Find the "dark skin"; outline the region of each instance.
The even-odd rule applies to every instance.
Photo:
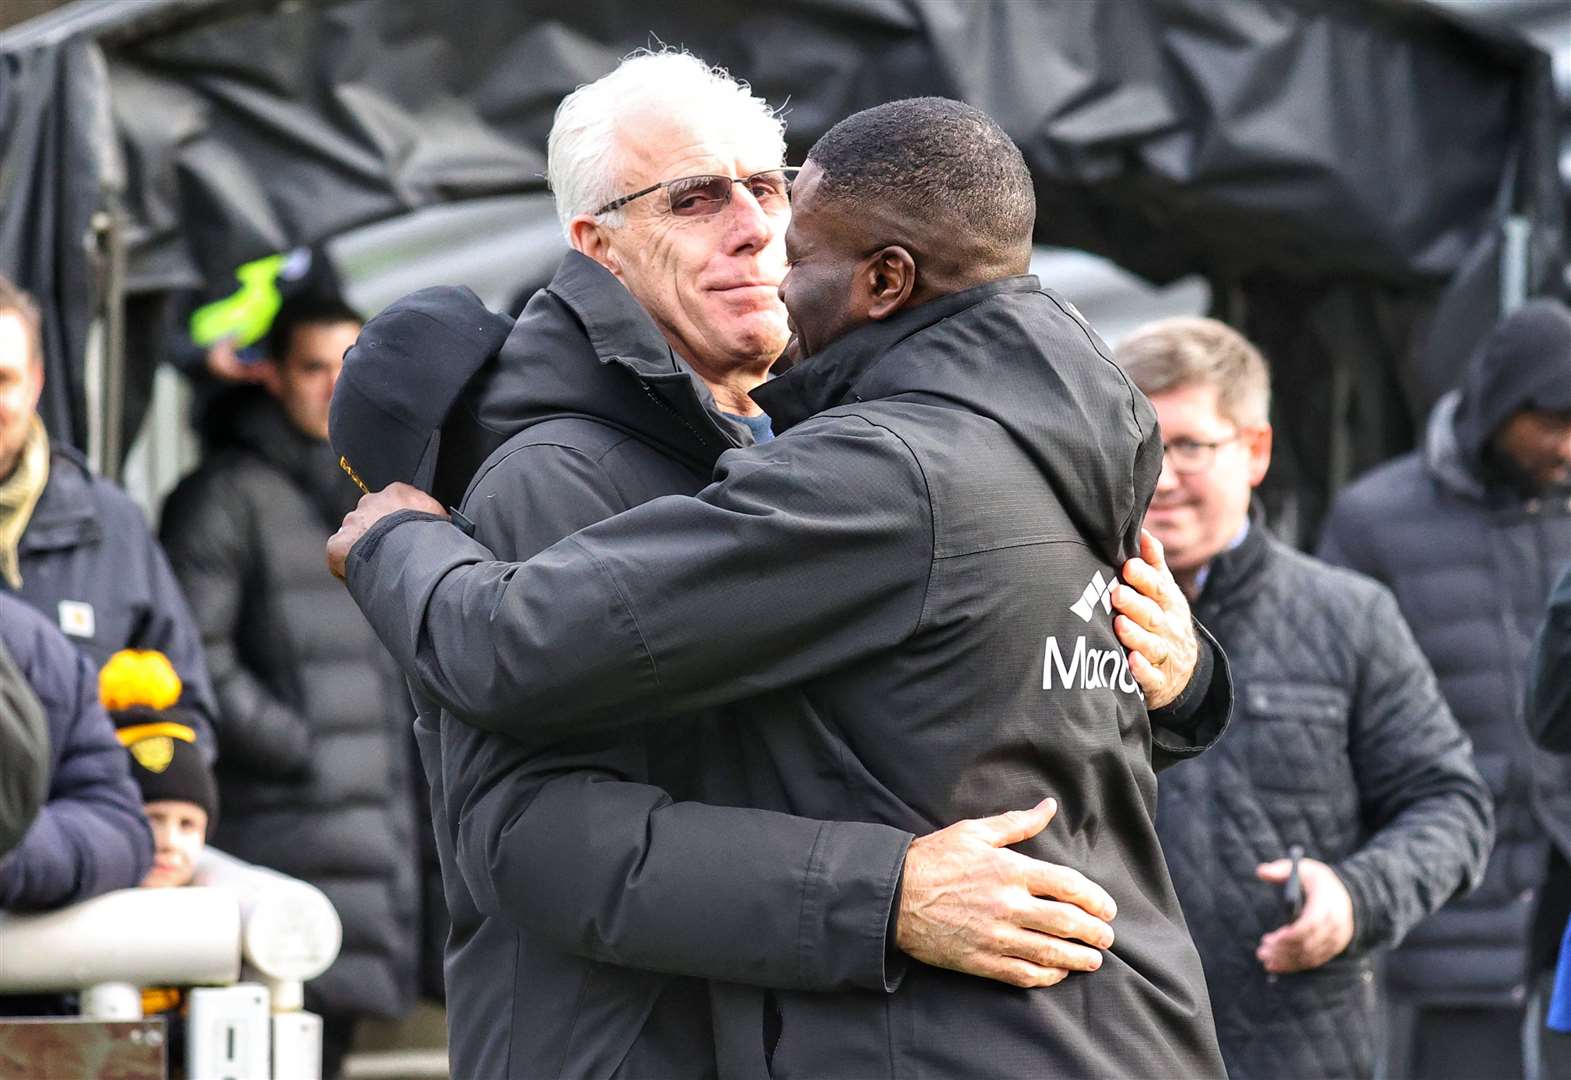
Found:
[[[892,202],[870,207],[826,197],[819,192],[823,173],[810,158],[793,186],[791,223],[785,237],[789,270],[780,288],[801,357],[807,357],[865,322],[885,320],[898,312],[980,284],[1027,273],[1032,249],[1029,234],[1003,249],[977,240],[974,226],[941,209],[923,206],[921,216]]]
[[[1510,416],[1493,438],[1492,447],[1498,464],[1525,494],[1534,495],[1571,485],[1571,412],[1530,409],[1523,409]]]

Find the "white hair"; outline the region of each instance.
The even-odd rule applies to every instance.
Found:
[[[547,179],[564,233],[575,216],[587,214],[629,192],[621,190],[619,127],[631,118],[652,113],[680,117],[709,118],[724,114],[742,128],[757,128],[761,142],[771,140],[778,145],[778,161],[785,161],[784,118],[760,97],[755,96],[745,82],[683,50],[663,48],[658,51],[638,49],[606,75],[571,92],[557,108],[547,144]],[[607,225],[623,225],[622,209],[601,216]]]

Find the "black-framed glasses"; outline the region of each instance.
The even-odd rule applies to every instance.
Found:
[[[761,171],[742,178],[716,174],[695,175],[663,181],[606,203],[593,213],[598,216],[618,209],[637,199],[663,190],[668,198],[667,211],[678,217],[698,217],[716,214],[729,204],[735,185],[745,186],[764,212],[771,214],[783,213],[789,210],[791,186],[800,170],[794,166]]]
[[[1178,474],[1188,475],[1206,472],[1214,465],[1218,449],[1238,440],[1244,436],[1244,431],[1236,431],[1231,437],[1214,441],[1201,441],[1185,438],[1176,439],[1163,444],[1164,456]]]

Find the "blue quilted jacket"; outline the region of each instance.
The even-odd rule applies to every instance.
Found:
[[[45,709],[50,734],[51,768],[47,799],[18,846],[0,859],[0,910],[52,909],[112,890],[137,886],[151,865],[153,850],[138,788],[131,776],[128,755],[117,740],[111,722],[99,705],[97,671],[50,622],[16,597],[0,591],[0,639]]]

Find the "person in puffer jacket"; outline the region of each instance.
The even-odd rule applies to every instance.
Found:
[[[1522,716],[1531,644],[1553,584],[1571,557],[1571,312],[1560,302],[1539,298],[1508,314],[1486,337],[1459,386],[1440,400],[1430,416],[1422,447],[1372,471],[1341,492],[1327,521],[1318,554],[1327,561],[1370,575],[1390,588],[1439,680],[1442,693],[1474,746],[1475,760],[1496,802],[1496,845],[1481,888],[1422,923],[1390,960],[1387,979],[1400,1013],[1416,1011],[1411,1038],[1392,1048],[1396,1066],[1409,1056],[1415,1077],[1511,1077],[1523,1070],[1522,1020],[1538,974],[1552,969],[1571,903],[1571,762],[1532,746]]]
[[[50,759],[48,797],[17,846],[0,858],[0,910],[41,910],[59,908],[112,890],[137,886],[153,862],[153,845],[138,789],[131,776],[128,759],[99,700],[97,671],[49,621],[21,600],[0,591],[0,641],[40,702],[49,727]]]
[[[1263,356],[1235,330],[1212,319],[1176,318],[1148,324],[1121,341],[1115,357],[1155,406],[1165,441],[1164,468],[1145,523],[1164,543],[1171,569],[1230,657],[1241,708],[1231,734],[1212,752],[1165,777],[1159,789],[1158,830],[1180,900],[1204,962],[1222,1050],[1231,1080],[1356,1080],[1372,1076],[1377,1058],[1374,959],[1440,904],[1479,881],[1491,842],[1491,803],[1463,735],[1386,588],[1298,553],[1269,534],[1250,497],[1270,465],[1269,375]],[[1289,881],[1303,898],[1296,914],[1283,897]]]
[[[344,944],[332,967],[305,987],[306,1007],[324,1017],[324,1074],[336,1075],[359,1017],[402,1017],[416,1001],[422,920],[420,832],[427,828],[414,760],[411,707],[403,683],[373,633],[322,566],[319,541],[343,507],[354,504],[357,489],[339,469],[326,437],[328,406],[343,354],[361,328],[358,314],[332,299],[306,298],[284,306],[272,328],[268,387],[243,389],[209,412],[211,454],[173,492],[164,506],[161,537],[200,628],[219,703],[217,780],[223,811],[211,843],[232,856],[295,876],[320,887],[343,918]]]

